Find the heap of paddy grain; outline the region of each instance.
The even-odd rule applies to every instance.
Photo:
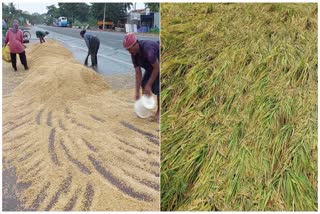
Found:
[[[317,27],[317,4],[231,4],[161,4],[161,60],[161,99],[162,103],[161,132],[161,206],[162,210],[317,210]]]
[[[25,98],[34,102],[44,103],[51,108],[57,108],[65,106],[67,102],[74,101],[89,95],[96,94],[109,88],[105,80],[94,72],[75,61],[69,51],[63,48],[59,44],[52,42],[43,44],[35,46],[28,54],[29,62],[32,71],[23,82],[20,86],[16,88],[15,93],[17,96],[24,97],[21,95],[26,94]]]
[[[26,184],[26,188],[16,189],[15,196],[22,206],[13,209],[45,211],[44,210],[138,210],[159,210],[159,148],[157,124],[137,118],[133,111],[133,103],[132,99],[133,89],[116,91],[110,90],[105,80],[95,72],[76,62],[72,57],[71,53],[56,42],[47,42],[42,44],[37,44],[27,49],[30,69],[26,74],[24,81],[3,99],[3,165],[5,169],[14,169],[18,184]],[[6,193],[5,197],[12,197],[10,193]],[[14,191],[9,184],[9,191]]]

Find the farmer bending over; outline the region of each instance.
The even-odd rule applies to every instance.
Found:
[[[91,59],[92,67],[95,71],[97,67],[97,54],[99,49],[100,43],[100,42],[99,38],[92,34],[88,32],[85,31],[87,30],[82,30],[80,33],[81,37],[84,38],[85,41],[88,48],[88,54],[85,60],[84,64],[87,66],[88,64],[88,59],[89,55],[91,55]]]
[[[40,31],[36,31],[36,37],[40,39],[40,43],[41,43],[45,42],[44,37],[50,33],[46,31],[47,32]]]
[[[140,87],[142,87],[143,93],[148,96],[152,96],[153,92],[157,97],[157,111],[155,117],[156,120],[159,121],[159,60],[159,41],[141,40],[137,40],[135,33],[128,33],[125,37],[123,41],[123,47],[127,49],[131,55],[133,65],[135,69],[136,75],[136,89],[135,98],[137,101],[140,97]],[[145,69],[145,72],[143,78],[142,77],[141,67]]]

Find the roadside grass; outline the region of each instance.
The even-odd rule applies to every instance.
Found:
[[[162,3],[161,8],[161,129],[161,210],[288,210],[317,210],[318,205],[317,186],[318,173],[317,168],[317,65],[317,4],[228,4]]]

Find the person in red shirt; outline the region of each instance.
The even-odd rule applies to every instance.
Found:
[[[9,44],[10,53],[12,65],[14,71],[17,71],[16,60],[16,54],[19,54],[19,57],[22,65],[24,66],[25,70],[28,70],[29,68],[27,64],[27,60],[24,48],[23,41],[23,33],[19,28],[19,22],[16,20],[14,20],[12,27],[13,28],[9,28],[6,34],[5,44]]]

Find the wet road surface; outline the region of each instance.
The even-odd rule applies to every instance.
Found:
[[[134,71],[133,66],[131,62],[131,58],[129,54],[122,46],[122,41],[125,34],[120,32],[110,32],[94,31],[88,30],[88,32],[91,32],[99,37],[100,41],[100,48],[98,52],[98,67],[97,72],[103,75],[128,74],[132,74]],[[35,26],[30,29],[32,35],[31,37],[31,41],[38,41],[35,35],[36,30],[48,31],[51,33],[45,38],[49,39],[53,39],[62,43],[66,48],[72,52],[75,59],[81,63],[83,63],[87,55],[88,50],[84,40],[80,37],[80,33],[81,29],[63,28],[59,27],[43,26]],[[144,36],[138,35],[138,39],[145,40],[151,40],[158,41],[160,37],[156,36]],[[90,56],[88,63],[90,66],[91,62]]]

